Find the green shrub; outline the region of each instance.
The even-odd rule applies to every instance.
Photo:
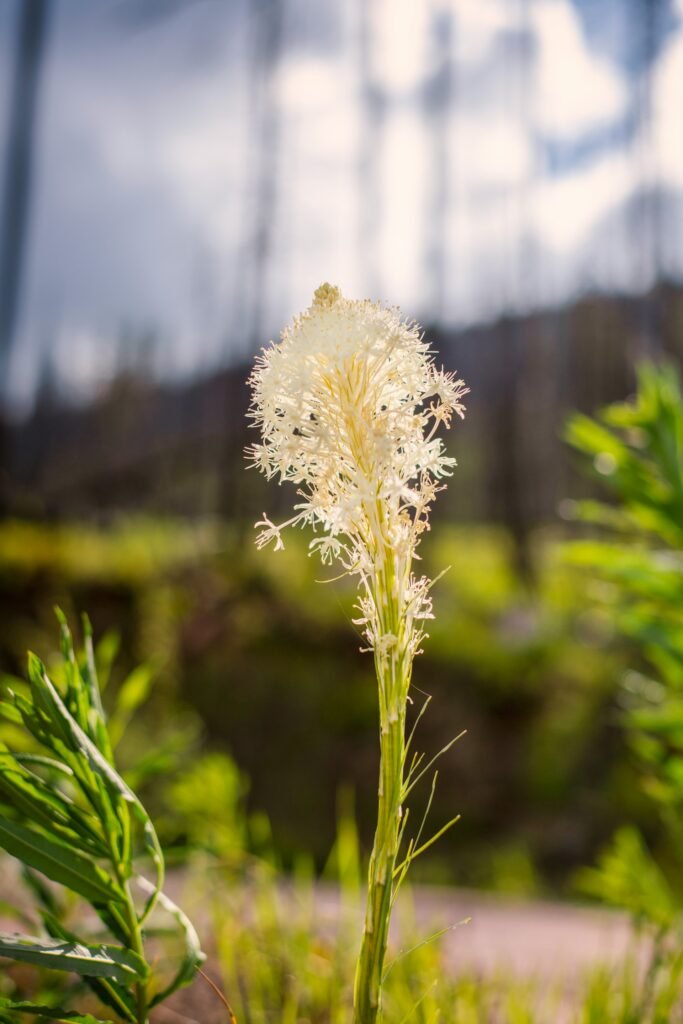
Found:
[[[620,697],[620,711],[644,790],[660,818],[660,864],[635,828],[620,830],[596,868],[582,872],[578,880],[585,891],[629,910],[640,927],[648,927],[654,934],[654,951],[648,975],[642,1013],[655,998],[655,982],[663,966],[678,957],[681,945],[683,861],[681,815],[683,808],[683,487],[683,397],[677,372],[671,367],[641,366],[637,394],[632,401],[607,407],[595,420],[578,415],[569,422],[567,436],[611,493],[614,503],[591,501],[579,504],[579,516],[602,531],[595,538],[575,543],[570,550],[571,560],[588,570],[601,585],[597,593],[619,632],[630,640],[636,665],[624,675]]]
[[[163,891],[165,870],[163,850],[146,809],[115,767],[114,748],[149,686],[149,671],[141,669],[131,675],[120,691],[116,712],[108,723],[102,704],[91,631],[86,619],[84,649],[77,658],[66,621],[60,616],[63,663],[59,675],[50,675],[36,655],[29,655],[28,685],[18,685],[0,704],[0,715],[14,729],[31,738],[27,749],[13,750],[0,743],[0,848],[20,862],[41,930],[28,936],[0,934],[0,956],[77,977],[121,1020],[146,1024],[150,1010],[193,979],[203,957],[192,923]],[[92,1024],[93,1016],[3,998],[0,1004],[0,1018],[14,1020],[19,1013]],[[151,872],[151,882],[141,873],[141,857]],[[168,958],[167,945],[177,948]]]

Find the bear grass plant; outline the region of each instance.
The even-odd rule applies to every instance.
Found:
[[[118,1020],[146,1024],[151,1010],[192,980],[204,958],[195,929],[187,917],[164,892],[164,856],[155,828],[140,800],[116,769],[113,744],[100,694],[91,627],[84,619],[84,648],[77,657],[67,623],[60,612],[62,666],[51,675],[37,656],[29,654],[27,686],[17,685],[0,704],[0,715],[17,739],[15,750],[0,742],[0,847],[19,862],[42,927],[39,935],[0,934],[0,957],[80,978],[71,997],[84,999],[81,987],[90,989]],[[4,999],[0,1001],[0,1020],[16,1021],[19,1014],[91,1024],[97,1019],[89,1013]],[[168,945],[174,948],[170,958],[163,952]]]
[[[406,723],[414,659],[426,635],[424,623],[432,617],[431,580],[413,572],[420,540],[428,528],[431,505],[455,466],[438,431],[464,412],[462,400],[468,388],[451,374],[438,369],[419,327],[377,303],[345,299],[337,288],[325,283],[316,290],[312,305],[283,332],[280,342],[264,350],[250,379],[253,395],[250,415],[262,438],[247,452],[252,463],[270,479],[294,483],[299,500],[290,519],[278,526],[264,515],[256,543],[283,548],[282,532],[286,527],[310,526],[316,534],[310,544],[311,553],[358,580],[357,625],[373,658],[378,687],[380,758],[377,823],[369,867],[365,923],[357,964],[354,994],[355,1024],[373,1024],[382,1014],[381,1000],[392,907],[410,864],[458,819],[452,819],[429,840],[422,837],[432,797],[414,835],[408,840],[406,799],[434,764],[413,751],[414,730],[407,736]]]

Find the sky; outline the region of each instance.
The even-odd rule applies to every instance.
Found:
[[[100,387],[133,352],[164,376],[188,375],[244,357],[307,304],[321,280],[337,282],[346,293],[396,303],[410,316],[454,326],[568,299],[582,289],[647,287],[655,262],[642,194],[657,189],[665,196],[667,225],[657,258],[663,271],[679,275],[683,269],[681,206],[683,175],[680,98],[683,94],[683,0],[663,0],[654,45],[644,48],[637,21],[645,7],[642,0],[289,0],[283,0],[280,37],[267,61],[258,61],[257,41],[269,40],[262,4],[245,0],[112,0],[85,6],[78,0],[52,0],[35,141],[35,171],[20,317],[7,391],[14,406],[26,406],[45,367],[74,398]],[[18,0],[0,6],[0,139],[7,121]],[[257,281],[253,253],[260,244],[264,257]]]

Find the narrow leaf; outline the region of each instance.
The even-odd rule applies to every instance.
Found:
[[[103,1004],[116,1012],[117,1016],[133,1024],[137,1024],[137,1014],[136,1003],[129,990],[116,980],[109,978],[84,977],[84,982],[99,999]]]
[[[102,1003],[116,1012],[118,1016],[137,1024],[136,1003],[129,988],[113,978],[109,978],[86,976],[84,982],[98,997]],[[55,940],[72,943],[79,943],[78,937],[66,929],[59,919],[48,912],[43,915],[43,921],[49,936]],[[127,947],[128,940],[126,936],[122,944]],[[118,909],[112,904],[112,910]]]
[[[96,646],[95,655],[95,663],[97,667],[97,673],[98,685],[100,692],[104,692],[108,684],[113,663],[118,653],[120,645],[120,640],[117,634],[110,632],[103,635]],[[87,629],[84,621],[84,630],[87,643],[88,632],[93,633],[89,623]]]
[[[41,910],[41,914],[45,911],[54,915],[61,913],[61,908],[55,893],[45,882],[43,876],[24,865],[22,868],[22,878],[24,883],[40,906]],[[65,936],[56,936],[62,938]]]
[[[84,1014],[59,1008],[38,1005],[27,1002],[16,1002],[0,997],[0,1012],[7,1010],[16,1013],[21,1013],[43,1017],[52,1022],[72,1024],[111,1024],[111,1022],[100,1019],[88,1014]]]
[[[185,953],[182,961],[174,977],[165,989],[155,995],[151,1005],[158,1005],[179,988],[190,983],[193,979],[199,966],[207,959],[201,948],[200,940],[192,923],[185,914],[164,892],[159,892],[158,897],[158,905],[174,919],[180,931],[185,943]],[[147,880],[141,877],[137,880],[142,889],[151,894],[154,890],[154,886]]]
[[[93,851],[100,856],[107,856],[107,848],[97,831],[95,820],[56,789],[47,785],[42,778],[23,767],[10,753],[0,749],[0,800],[12,807],[30,823],[34,823],[85,851]]]
[[[81,670],[83,679],[88,690],[90,711],[96,744],[106,758],[113,762],[112,744],[106,725],[106,718],[101,699],[93,641],[93,630],[88,616],[84,614],[82,620],[84,639],[85,662]]]
[[[41,940],[30,937],[0,935],[0,956],[50,969],[73,973],[86,977],[98,977],[109,978],[126,983],[132,983],[146,979],[149,970],[143,960],[130,951],[111,946],[102,945],[90,947],[77,942]]]
[[[21,764],[31,764],[57,772],[69,778],[73,778],[73,772],[69,767],[61,762],[49,757],[43,755],[28,753],[14,752],[14,759]]]
[[[132,810],[142,827],[146,847],[152,858],[156,869],[157,878],[154,893],[150,895],[143,917],[147,916],[153,907],[164,880],[164,864],[163,853],[156,832],[146,811],[138,798],[69,713],[54,686],[46,674],[43,674],[41,692],[46,703],[55,719],[59,719],[62,729],[67,736],[69,745],[85,758],[93,772],[102,777],[111,791],[130,805]]]
[[[0,717],[12,724],[21,725],[23,722],[21,715],[17,708],[12,704],[7,701],[0,701]]]
[[[153,677],[153,667],[148,664],[143,664],[136,667],[122,684],[117,696],[116,707],[110,721],[109,728],[112,746],[116,749],[133,715],[138,708],[147,698],[151,688]]]
[[[0,847],[23,863],[41,872],[52,880],[81,895],[91,902],[122,901],[122,894],[106,873],[88,857],[65,843],[51,838],[0,817]]]

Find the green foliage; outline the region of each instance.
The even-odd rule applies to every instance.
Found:
[[[639,767],[644,789],[660,813],[678,881],[683,869],[680,858],[682,832],[678,822],[683,803],[683,514],[683,401],[678,374],[672,367],[643,366],[638,373],[638,393],[633,401],[608,407],[594,420],[578,415],[570,421],[566,437],[591,462],[594,470],[610,490],[617,504],[592,501],[579,505],[580,517],[602,529],[602,536],[573,545],[569,556],[603,583],[599,595],[619,631],[631,640],[639,665],[624,676],[620,702],[623,720]],[[581,884],[591,893],[629,910],[640,923],[650,923],[661,937],[680,925],[682,901],[634,828],[620,831],[596,869],[582,873]]]
[[[611,847],[604,852],[597,867],[585,869],[579,873],[578,882],[582,891],[616,907],[627,909],[638,923],[652,923],[659,929],[667,931],[674,925],[679,911],[674,893],[662,872],[648,851],[639,833],[633,828],[623,828],[615,836]]]
[[[672,550],[680,550],[683,545],[683,400],[677,371],[672,367],[661,367],[645,364],[639,370],[637,395],[634,401],[615,404],[602,411],[597,419],[576,415],[568,423],[567,440],[577,449],[592,459],[595,472],[601,476],[619,501],[616,510],[601,503],[590,504],[584,509],[587,515],[631,536],[657,538]]]
[[[120,519],[107,532],[85,523],[72,524],[66,523],[47,529],[39,522],[12,520],[4,523],[0,536],[0,565],[5,573],[13,573],[16,577],[29,576],[37,571],[59,576],[73,584],[88,580],[95,583],[109,583],[114,580],[120,585],[157,580],[163,571],[193,560],[215,544],[216,526],[210,521],[191,527],[169,519],[137,517],[134,522]]]
[[[323,1024],[349,1024],[352,999],[350,982],[357,939],[359,903],[357,882],[347,889],[348,878],[357,879],[361,864],[352,865],[355,825],[346,813],[340,819],[337,844],[328,865],[341,865],[335,888],[320,887],[304,861],[287,882],[265,864],[254,863],[244,885],[227,884],[224,873],[201,864],[197,871],[198,895],[212,907],[221,978],[237,1020],[260,1024],[298,1024],[299,1020]],[[675,955],[643,978],[642,964],[630,960],[615,968],[598,967],[583,977],[570,976],[551,982],[501,972],[474,973],[461,963],[447,937],[461,926],[463,948],[468,944],[467,924],[459,921],[424,938],[416,924],[418,896],[405,887],[397,904],[397,921],[384,979],[385,1018],[398,1024],[544,1024],[558,1019],[570,1024],[682,1024],[683,1015],[680,987],[683,959]],[[220,1019],[203,1017],[207,1024]]]
[[[248,1020],[255,1024],[295,1024],[302,1020],[325,1024],[348,1024],[352,1011],[352,976],[357,944],[359,900],[362,871],[358,838],[348,793],[341,794],[336,842],[329,858],[327,878],[335,887],[319,886],[306,858],[299,861],[291,878],[286,883],[268,863],[254,861],[243,885],[226,884],[224,872],[208,871],[204,863],[198,873],[199,894],[210,895],[222,979],[237,1021]],[[544,1004],[542,994],[530,992],[529,986],[507,977],[487,982],[454,972],[441,941],[442,933],[417,938],[410,890],[404,887],[398,909],[401,946],[391,948],[384,976],[385,1019],[400,1024],[436,1024],[437,1020],[458,1024],[527,1023],[534,1006]]]
[[[654,973],[650,969],[643,979],[642,969],[638,964],[629,960],[619,969],[612,971],[602,968],[595,970],[587,981],[580,1008],[576,1013],[575,1024],[679,1024],[683,1019],[683,1004],[680,997],[683,960],[679,955],[671,955],[665,968]]]
[[[0,1020],[5,1024],[13,1024],[18,1013],[46,1018],[53,1022],[69,1024],[103,1024],[90,1014],[82,1014],[58,1008],[38,1005],[23,1001],[12,1001],[0,997]]]
[[[60,612],[62,670],[52,678],[36,655],[29,655],[28,685],[18,684],[0,704],[5,720],[22,725],[35,749],[18,751],[0,744],[0,848],[21,862],[44,934],[35,936],[0,935],[0,956],[82,978],[104,1004],[123,1020],[144,1024],[151,1009],[192,978],[203,957],[195,930],[180,909],[163,893],[164,855],[154,827],[142,803],[114,766],[114,741],[147,688],[147,673],[137,673],[122,690],[124,698],[113,721],[120,724],[112,737],[102,704],[91,630],[86,619],[84,649],[77,658],[66,621]],[[153,966],[159,956],[146,949],[146,935],[170,929],[181,938],[184,951],[168,978]],[[95,919],[86,926],[82,912],[71,925],[73,896],[89,904]],[[22,1002],[14,1005],[15,1012],[41,1014],[42,1010]],[[49,1014],[58,1020],[88,1020],[59,1010]],[[142,855],[152,869],[153,882],[139,873]],[[2,1013],[13,1006],[2,1004]]]
[[[353,594],[345,579],[314,587],[325,572],[305,551],[305,538],[294,535],[275,560],[232,527],[131,518],[95,528],[92,524],[0,523],[0,662],[20,674],[24,649],[49,650],[53,603],[90,608],[99,633],[98,668],[112,664],[116,630],[121,648],[104,694],[111,728],[121,684],[140,662],[158,669],[149,699],[126,725],[114,752],[122,775],[152,811],[167,849],[188,833],[163,794],[168,780],[199,736],[214,750],[229,750],[250,780],[249,805],[266,810],[273,830],[268,840],[288,867],[306,850],[321,869],[334,838],[334,802],[340,782],[354,789],[363,846],[372,839],[372,792],[363,782],[375,768],[375,697],[368,683],[369,664],[353,627]],[[518,576],[513,542],[505,529],[489,526],[453,526],[444,519],[424,543],[424,568],[428,576],[452,565],[433,592],[439,608],[418,671],[438,713],[426,716],[421,727],[425,749],[438,750],[449,740],[448,722],[468,722],[468,739],[457,757],[444,758],[433,806],[434,820],[447,820],[455,808],[464,815],[454,837],[447,836],[414,865],[415,879],[525,891],[563,891],[574,868],[592,856],[608,831],[625,819],[640,821],[648,811],[623,748],[612,741],[614,680],[621,669],[621,652],[610,643],[604,615],[586,603],[585,579],[561,561],[554,534],[541,531],[531,539],[536,582],[532,591]],[[0,722],[0,738],[19,750],[25,743],[23,726]],[[562,823],[580,819],[568,857]]]
[[[243,862],[248,846],[248,823],[244,802],[248,788],[245,778],[231,758],[224,754],[216,752],[200,757],[169,786],[167,796],[169,806],[167,828],[174,824],[176,829],[184,834],[185,841],[191,849],[202,850],[213,855],[226,865],[237,867]]]

